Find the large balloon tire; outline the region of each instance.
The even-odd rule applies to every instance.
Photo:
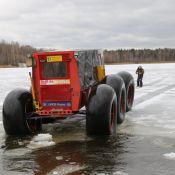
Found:
[[[29,121],[27,118],[27,114],[31,113],[33,110],[33,106],[32,97],[31,93],[27,90],[23,89],[16,89],[12,91],[7,95],[3,104],[3,124],[6,134],[11,135],[24,135],[33,133],[37,131],[41,130],[41,125],[42,127],[41,121],[40,119],[32,120],[30,119]]]
[[[125,84],[122,78],[116,75],[112,75],[114,74],[106,76],[104,80],[102,81],[106,84],[107,84],[113,88],[116,94],[117,98],[117,123],[120,124],[125,120],[126,106],[126,95]]]
[[[129,73],[124,71],[122,71],[117,74],[117,75],[121,77],[123,80],[125,84],[126,92],[126,112],[130,111],[132,108],[134,100],[135,89],[135,85],[133,76]]]
[[[86,127],[87,135],[116,135],[117,121],[117,98],[115,92],[110,86],[105,84],[100,84],[102,85],[98,85],[96,89],[91,92],[87,106],[86,115]]]

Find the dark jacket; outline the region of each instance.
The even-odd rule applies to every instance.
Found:
[[[144,73],[144,69],[142,67],[138,67],[136,71],[136,75],[137,73],[139,78],[140,76],[140,78],[143,77]]]

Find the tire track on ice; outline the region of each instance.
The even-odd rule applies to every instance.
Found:
[[[151,82],[150,82],[146,84],[143,85],[146,86],[152,86],[153,84],[157,84],[161,82],[162,82],[162,78],[159,79]]]
[[[167,86],[155,91],[151,92],[150,93],[145,95],[140,98],[135,100],[134,102],[134,106],[138,105],[139,104],[149,100],[159,95],[160,95],[165,92],[174,88],[175,88],[175,84],[173,84],[168,86]]]

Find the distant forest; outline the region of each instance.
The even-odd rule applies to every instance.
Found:
[[[4,41],[1,41],[0,44],[0,65],[10,65],[17,66],[19,62],[20,63],[24,63],[26,62],[27,54],[30,54],[37,50],[36,49],[28,45],[19,45],[19,43],[18,42],[14,42],[8,43]]]
[[[165,48],[161,49],[127,49],[110,50],[106,50],[104,51],[104,55],[105,63],[109,64],[114,63],[149,63],[158,62],[156,63],[163,62],[175,62],[175,49],[168,48]]]
[[[108,50],[104,50],[104,59],[106,64],[111,64],[130,63],[142,63],[163,62],[175,62],[175,49],[167,48],[163,48],[165,49],[128,49]],[[7,65],[18,66],[18,63],[25,63],[26,61],[27,55],[32,53],[36,51],[38,50],[37,49],[31,46],[27,45],[21,45],[17,42],[14,42],[8,43],[4,41],[0,41],[0,65]],[[41,49],[37,51],[39,51],[43,50]]]

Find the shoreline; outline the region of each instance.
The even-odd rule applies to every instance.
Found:
[[[162,62],[136,62],[138,63],[134,62],[128,62],[114,63],[104,63],[104,65],[117,65],[132,64],[156,64],[171,63],[175,63],[175,61],[166,61]],[[0,68],[25,68],[23,67],[11,65],[0,65]]]
[[[0,68],[16,68],[18,66],[6,65],[0,65]]]
[[[163,62],[128,62],[114,63],[105,63],[105,65],[117,65],[130,64],[157,64],[170,63],[175,63],[175,61],[165,61]]]

